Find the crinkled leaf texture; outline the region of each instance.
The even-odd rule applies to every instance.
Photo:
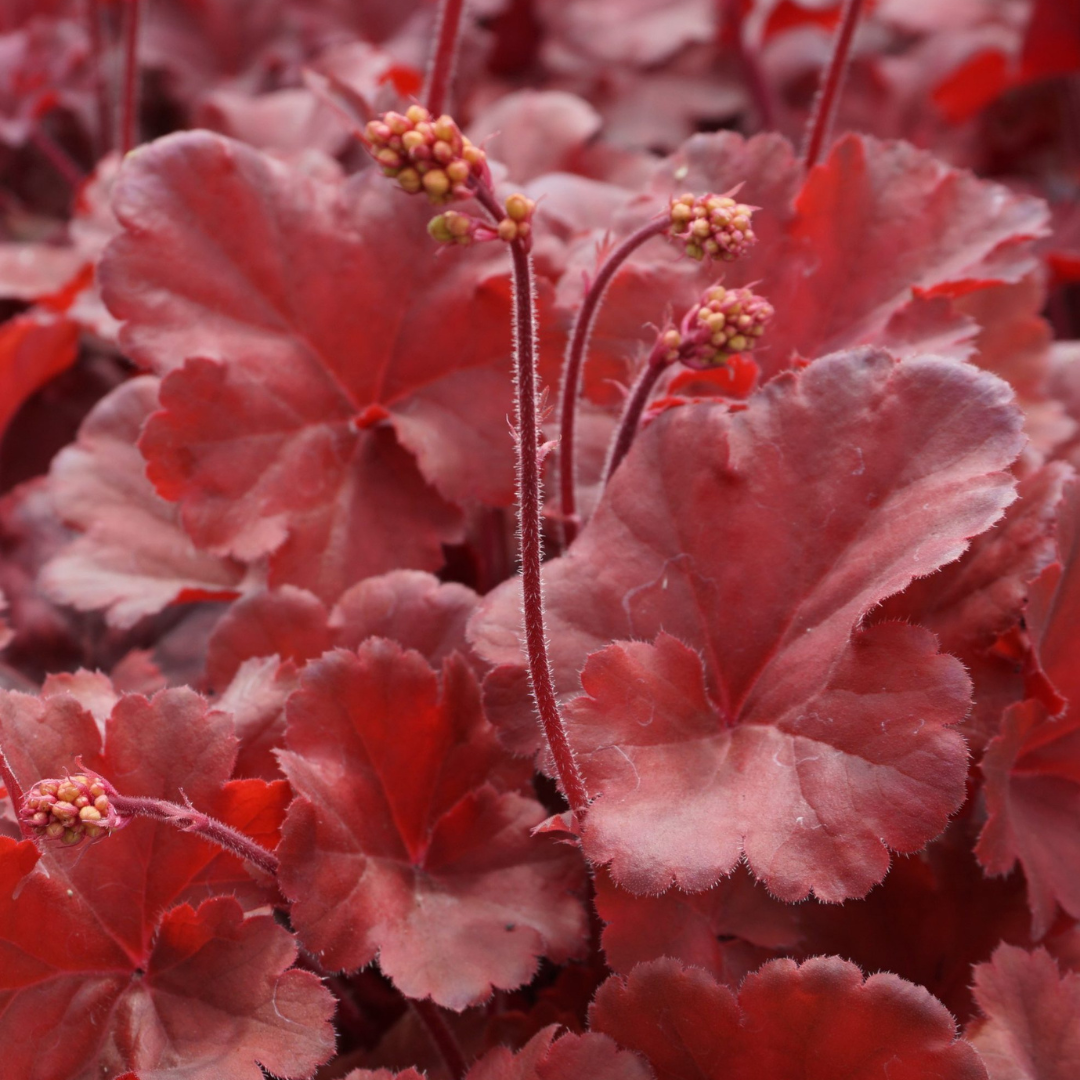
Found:
[[[363,577],[403,566],[435,570],[443,563],[440,545],[461,535],[457,501],[510,502],[512,473],[505,418],[510,408],[510,292],[504,252],[485,248],[440,259],[425,229],[431,207],[406,197],[374,170],[338,183],[313,178],[240,143],[199,132],[167,137],[131,155],[116,185],[115,210],[127,231],[112,244],[100,269],[107,303],[124,324],[123,343],[133,357],[164,375],[161,412],[151,420],[141,443],[159,493],[179,503],[185,527],[198,545],[244,559],[271,553],[271,584],[300,584],[329,601]]]
[[[1080,658],[1076,628],[1080,625],[1080,486],[1075,482],[1067,490],[1057,532],[1058,561],[1047,568],[1032,586],[1027,616],[1038,664],[1067,704],[1062,716],[1052,716],[1044,702],[1033,698],[1011,706],[1003,716],[1000,735],[991,742],[980,765],[984,775],[988,819],[975,850],[982,864],[990,873],[1007,873],[1019,860],[1026,878],[1036,940],[1050,928],[1058,904],[1074,918],[1080,917]]]
[[[558,1025],[551,1025],[536,1033],[519,1052],[515,1053],[503,1047],[497,1047],[486,1054],[468,1070],[464,1080],[652,1080],[653,1074],[646,1064],[633,1053],[619,1049],[609,1037],[598,1034],[565,1034],[558,1038]],[[395,1073],[388,1070],[370,1070],[358,1069],[349,1073],[344,1080],[424,1080],[413,1068]]]
[[[561,963],[577,952],[584,939],[586,917],[574,890],[582,886],[582,869],[575,851],[529,834],[547,815],[540,805],[518,789],[528,780],[504,754],[482,712],[476,679],[460,656],[446,660],[441,680],[423,657],[383,638],[370,638],[354,653],[338,649],[306,667],[301,689],[289,700],[287,746],[279,760],[298,797],[289,810],[280,851],[282,888],[293,901],[293,922],[302,940],[331,968],[356,969],[374,960],[404,993],[460,1010],[485,999],[494,988],[513,988],[531,979],[542,955]]]
[[[136,820],[80,856],[69,850],[38,852],[32,844],[0,839],[0,971],[0,1040],[4,1047],[4,1067],[25,1080],[93,1080],[132,1069],[144,1080],[259,1080],[258,1061],[283,1077],[305,1077],[333,1052],[332,998],[311,973],[288,969],[296,957],[295,941],[267,915],[246,915],[239,899],[261,906],[269,894],[255,888],[241,862],[192,835],[149,820]],[[227,783],[236,749],[228,719],[188,689],[163,691],[149,700],[133,694],[120,697],[105,725],[104,747],[97,722],[72,694],[58,691],[43,699],[5,691],[0,701],[0,743],[22,788],[73,767],[75,758],[121,785],[125,794],[184,799],[273,847],[285,785],[252,780]]]
[[[971,1024],[966,1034],[980,1052],[992,1080],[1071,1080],[1080,1074],[1080,975],[1072,971],[1062,976],[1053,958],[1043,948],[1031,952],[1004,944],[996,950],[990,962],[977,965],[974,971],[975,998],[986,1017]]]
[[[890,974],[876,974],[865,980],[857,966],[835,957],[818,957],[799,965],[789,960],[773,960],[744,980],[737,995],[702,971],[666,958],[637,966],[628,977],[613,976],[600,989],[590,1010],[590,1029],[610,1035],[621,1046],[637,1051],[652,1065],[658,1080],[833,1080],[841,1076],[848,1080],[986,1080],[986,1072],[972,1046],[956,1039],[955,1022],[946,1009],[924,989]]]
[[[735,415],[715,404],[669,409],[640,434],[584,532],[565,557],[547,565],[545,579],[553,657],[561,693],[572,694],[579,674],[586,693],[566,707],[570,735],[594,800],[582,835],[586,854],[611,866],[614,881],[637,892],[707,888],[746,856],[752,870],[779,898],[840,900],[863,894],[888,871],[889,850],[915,851],[940,831],[963,798],[967,753],[955,725],[969,707],[969,683],[959,663],[939,654],[928,631],[895,623],[854,631],[875,603],[962,554],[967,540],[989,526],[1013,497],[1013,479],[1003,472],[1021,447],[1020,417],[1005,383],[968,366],[929,357],[899,363],[880,351],[860,350],[821,359],[801,373],[776,379]],[[482,655],[504,666],[491,676],[502,691],[520,666],[517,588],[499,590],[480,607],[471,632]],[[524,708],[516,711],[511,738],[526,745]]]
[[[110,624],[125,628],[177,601],[236,598],[245,568],[234,560],[198,551],[181,526],[176,506],[158,496],[146,476],[145,465],[136,445],[143,424],[157,407],[158,379],[148,376],[127,381],[98,403],[81,427],[77,442],[63,450],[52,463],[49,484],[58,512],[65,521],[83,532],[44,567],[40,583],[52,598],[82,610],[104,610]]]

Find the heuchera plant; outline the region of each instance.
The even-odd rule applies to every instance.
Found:
[[[1078,149],[1047,102],[1067,99],[1080,75],[1080,9],[1054,0],[964,7],[758,0],[561,0],[236,4],[219,0],[13,1],[0,15],[0,431],[0,780],[0,1080],[1007,1080],[1073,1080],[1080,1075],[1080,370],[1076,320]]]

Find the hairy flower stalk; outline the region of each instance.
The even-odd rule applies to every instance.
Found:
[[[563,366],[559,418],[559,488],[561,524],[564,547],[572,542],[578,531],[575,472],[576,415],[588,345],[604,297],[617,271],[638,248],[655,236],[664,236],[683,247],[685,254],[694,259],[731,261],[743,254],[757,240],[750,225],[754,207],[736,202],[732,191],[722,195],[708,194],[700,197],[684,194],[672,199],[666,212],[635,231],[609,253],[589,285],[573,321]]]
[[[747,288],[728,289],[718,284],[707,290],[700,301],[686,313],[678,329],[671,326],[659,334],[643,370],[631,391],[609,450],[605,471],[605,481],[609,480],[629,449],[652,391],[663,372],[677,361],[695,370],[708,370],[725,365],[733,356],[750,351],[756,346],[775,311],[770,304]]]
[[[429,227],[429,233],[442,242],[457,243],[468,234],[470,240],[496,238],[509,244],[512,266],[518,516],[525,644],[535,704],[560,782],[573,813],[582,820],[588,808],[588,794],[567,735],[558,704],[547,648],[542,595],[541,468],[537,370],[537,335],[531,258],[533,201],[514,193],[501,205],[495,195],[484,151],[468,142],[449,116],[432,120],[426,109],[413,105],[404,117],[390,112],[366,126],[367,147],[388,177],[394,178],[407,193],[425,193],[434,205],[472,196],[485,210],[494,226],[470,232],[459,223],[462,215],[443,213]],[[430,184],[432,171],[441,171],[450,183]]]
[[[465,0],[441,0],[435,40],[425,82],[423,97],[428,109],[435,115],[443,113],[447,107],[450,87],[453,77],[465,5]]]
[[[270,875],[276,875],[279,861],[273,854],[237,830],[198,811],[192,805],[182,805],[155,798],[122,795],[103,777],[85,770],[59,779],[40,780],[24,795],[19,812],[20,823],[37,841],[75,848],[85,840],[99,840],[124,827],[135,817],[141,816],[168,823],[184,831],[191,832],[253,864]]]

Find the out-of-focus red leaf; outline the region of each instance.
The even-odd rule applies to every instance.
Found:
[[[475,678],[460,658],[447,660],[441,679],[422,657],[376,637],[352,653],[338,650],[307,666],[302,687],[288,703],[288,750],[279,757],[298,798],[290,809],[281,848],[281,885],[293,900],[292,919],[303,941],[330,967],[353,970],[379,958],[380,967],[405,994],[459,1009],[486,999],[493,988],[512,988],[530,979],[542,954],[563,962],[583,944],[584,912],[572,891],[581,884],[582,870],[575,852],[528,835],[547,815],[539,804],[515,790],[525,778],[503,756],[481,709]]]
[[[1004,944],[994,954],[990,962],[978,965],[974,971],[974,993],[986,1019],[975,1020],[966,1033],[978,1050],[992,1080],[1072,1080],[1080,1071],[1080,977],[1074,971],[1062,975],[1052,957],[1043,948],[1030,952]]]
[[[1046,568],[1032,586],[1027,618],[1040,670],[1068,705],[1060,717],[1049,714],[1046,700],[1029,699],[1006,710],[1000,734],[989,746],[981,764],[986,783],[988,819],[976,849],[981,863],[991,873],[1007,873],[1019,859],[1027,880],[1036,940],[1049,930],[1057,904],[1074,917],[1080,917],[1080,713],[1080,666],[1076,658],[1076,628],[1080,619],[1080,485],[1073,483],[1067,490],[1058,527],[1058,561]]]
[[[521,1051],[515,1054],[504,1048],[493,1049],[468,1071],[466,1080],[580,1080],[587,1077],[591,1080],[651,1080],[652,1072],[637,1055],[620,1049],[607,1036],[596,1034],[566,1034],[556,1039],[558,1028],[553,1025],[536,1034]]]
[[[1067,74],[1080,69],[1080,2],[1076,0],[1033,0],[1032,13],[1021,54],[1020,75],[1022,79],[1029,80]]]
[[[924,1080],[932,1075],[940,1080],[986,1080],[986,1072],[972,1046],[956,1039],[955,1023],[946,1009],[925,990],[890,974],[876,974],[865,980],[857,967],[835,957],[819,957],[798,965],[789,960],[773,960],[745,979],[737,996],[704,972],[665,958],[638,966],[626,979],[614,975],[600,990],[590,1011],[590,1026],[643,1055],[661,1080],[829,1080],[841,1075],[852,1080]]]
[[[211,686],[225,686],[244,660],[275,655],[300,662],[313,659],[332,647],[354,649],[369,636],[386,637],[423,654],[430,663],[439,665],[453,650],[468,654],[464,628],[479,599],[471,589],[455,583],[442,583],[432,575],[419,571],[402,570],[366,579],[345,592],[331,611],[313,595],[288,585],[276,591],[255,593],[233,605],[218,624],[211,640],[207,666]]]
[[[937,655],[932,635],[891,623],[852,637],[853,629],[877,602],[961,554],[968,540],[992,523],[1012,498],[1012,480],[1002,472],[1020,448],[1018,413],[1003,382],[968,367],[932,358],[897,362],[866,349],[819,360],[797,376],[785,376],[751,398],[741,414],[702,404],[666,412],[641,433],[605,493],[596,514],[565,557],[545,567],[551,652],[561,693],[573,694],[586,659],[585,696],[569,706],[569,731],[594,796],[583,835],[586,853],[613,864],[614,880],[639,892],[661,891],[674,880],[687,889],[706,888],[733,868],[744,850],[753,871],[782,899],[842,899],[863,894],[885,875],[888,851],[915,851],[940,830],[963,796],[966,752],[959,734],[948,729],[967,712],[969,685],[957,661]],[[494,664],[521,667],[518,586],[511,582],[484,600],[472,627],[475,647]],[[526,710],[510,737],[519,748],[528,741]]]
[[[180,525],[177,508],[157,495],[145,474],[145,464],[136,446],[140,430],[157,403],[158,379],[146,376],[122,384],[94,408],[81,427],[78,441],[55,458],[48,484],[62,519],[84,533],[55,556],[42,571],[41,584],[52,598],[82,610],[104,610],[110,624],[125,628],[175,602],[193,599],[228,599],[238,596],[244,568],[234,560],[197,550]]]
[[[5,952],[12,957],[0,1025],[5,1051],[25,1054],[12,1068],[30,1080],[87,1080],[133,1067],[163,1080],[221,1077],[221,1056],[239,1046],[246,1057],[232,1063],[237,1076],[259,1077],[255,1059],[287,1075],[306,1075],[332,1051],[331,998],[311,974],[285,971],[297,954],[292,939],[267,916],[246,919],[236,898],[218,897],[195,912],[176,901],[247,889],[252,904],[265,904],[239,861],[192,835],[149,820],[138,820],[84,854],[53,849],[41,855],[41,869],[32,869],[39,856],[31,844],[5,847],[0,859],[12,880],[1,889]],[[121,697],[107,722],[104,746],[95,720],[70,694],[59,692],[42,699],[6,692],[0,700],[0,742],[23,789],[41,777],[61,775],[80,755],[86,767],[112,778],[129,794],[190,801],[264,843],[273,843],[288,794],[284,784],[267,785],[257,780],[226,784],[235,752],[229,721],[188,690],[169,690],[150,698]],[[39,920],[49,911],[49,932],[43,934]]]
[[[959,124],[971,119],[999,96],[1010,84],[1010,58],[998,49],[985,49],[974,53],[935,87],[931,99],[949,122]]]
[[[78,350],[78,326],[71,320],[41,312],[31,312],[12,319],[0,326],[0,435],[4,431],[19,408],[31,395],[49,380],[73,364]]]

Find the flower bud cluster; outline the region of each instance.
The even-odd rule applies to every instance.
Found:
[[[110,802],[110,796],[114,791],[109,783],[99,776],[89,773],[81,773],[61,779],[48,779],[37,782],[24,797],[19,816],[21,821],[30,828],[39,839],[70,847],[77,845],[84,839],[97,840],[127,822],[116,813]]]
[[[468,181],[477,180],[490,184],[490,176],[485,153],[466,138],[451,117],[444,115],[434,118],[423,106],[413,105],[403,114],[389,111],[365,126],[365,145],[385,175],[396,180],[400,187],[411,194],[424,192],[432,204],[440,205],[469,196]]]
[[[687,255],[697,260],[708,259],[731,261],[740,256],[757,240],[751,226],[751,220],[755,207],[740,203],[729,195],[709,194],[697,197],[687,193],[671,200],[669,211],[671,225],[666,235],[682,244]]]
[[[531,247],[532,229],[532,216],[535,209],[535,202],[522,194],[517,193],[508,197],[505,204],[506,215],[498,224],[497,231],[499,238],[508,243],[520,241],[524,244],[527,250]]]
[[[506,215],[495,225],[467,214],[452,210],[447,210],[433,218],[428,225],[428,234],[437,242],[450,245],[468,246],[476,242],[499,240],[509,243],[521,241],[527,250],[532,246],[532,216],[535,209],[535,202],[520,193],[509,196],[506,201]]]
[[[659,343],[665,360],[681,362],[690,368],[707,369],[722,365],[735,355],[753,350],[775,312],[770,303],[746,288],[727,289],[721,285],[714,285],[706,291],[700,302],[688,311],[678,330],[669,329],[662,334]]]

